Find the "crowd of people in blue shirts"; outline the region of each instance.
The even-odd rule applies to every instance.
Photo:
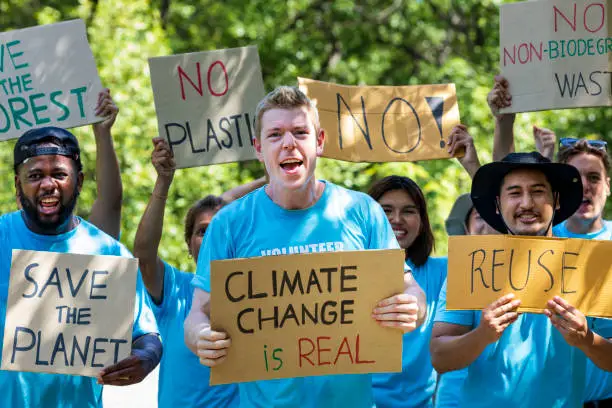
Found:
[[[435,245],[424,193],[411,178],[392,174],[373,183],[366,195],[314,177],[317,160],[323,152],[326,134],[320,126],[317,109],[297,87],[281,86],[265,96],[256,109],[254,148],[267,176],[226,192],[220,197],[209,195],[194,203],[185,216],[184,234],[186,249],[196,264],[195,273],[179,270],[159,257],[159,247],[164,230],[164,212],[176,167],[171,148],[163,138],[153,138],[151,158],[157,177],[135,236],[133,255],[139,262],[131,356],[102,370],[97,379],[69,375],[0,371],[0,387],[4,390],[2,407],[101,407],[101,385],[130,385],[141,381],[159,364],[159,407],[548,407],[611,406],[612,388],[612,320],[587,317],[563,298],[552,297],[544,314],[519,313],[520,299],[507,293],[481,311],[451,311],[446,309],[447,258],[431,256]],[[402,372],[304,377],[208,386],[210,368],[222,364],[233,347],[227,333],[213,330],[210,324],[210,262],[217,260],[260,256],[271,248],[301,247],[308,252],[322,242],[341,242],[343,251],[400,248],[405,252],[404,291],[380,301],[372,314],[379,325],[403,332]],[[612,233],[610,222],[602,218],[609,191],[610,160],[605,141],[568,138],[557,139],[553,131],[533,126],[538,152],[514,152],[514,114],[502,114],[499,110],[512,104],[511,85],[502,77],[497,77],[487,100],[495,119],[494,162],[482,166],[466,126],[458,125],[447,138],[448,153],[457,158],[473,180],[471,191],[458,197],[445,224],[449,235],[503,234],[609,240]],[[120,226],[122,183],[110,131],[119,111],[107,89],[100,94],[96,113],[107,118],[93,127],[97,149],[96,171],[98,194],[88,221],[73,214],[84,179],[78,141],[69,131],[53,126],[26,131],[13,147],[17,211],[0,216],[0,256],[2,260],[0,319],[4,328],[12,249],[107,255],[132,256],[118,240]]]

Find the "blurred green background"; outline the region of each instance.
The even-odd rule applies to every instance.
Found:
[[[148,57],[250,45],[258,46],[267,92],[280,84],[295,84],[297,76],[352,85],[399,85],[455,82],[457,89],[461,119],[475,139],[481,162],[485,163],[491,160],[493,119],[486,103],[486,96],[498,71],[499,0],[406,0],[402,1],[352,0],[95,0],[0,0],[0,31],[78,18],[85,20],[91,45],[103,84],[111,89],[120,111],[113,133],[122,172],[124,195],[121,241],[131,248],[138,223],[148,200],[156,174],[150,163],[151,139],[158,133],[147,61]],[[318,176],[353,189],[365,191],[373,180],[393,173],[412,177],[424,190],[436,238],[436,254],[445,255],[448,245],[443,223],[456,196],[469,190],[470,179],[455,159],[413,163],[357,164],[323,159],[319,162]],[[193,260],[189,259],[183,239],[183,219],[188,208],[196,200],[208,194],[219,194],[230,188],[261,176],[264,172],[258,162],[214,166],[177,171],[167,208],[163,241],[160,250],[163,258],[185,270],[195,270]],[[535,124],[556,130],[558,136],[598,137],[612,142],[612,110],[607,108],[519,114],[516,122],[517,150],[534,150],[531,126]],[[95,145],[90,126],[76,130],[82,144],[86,181],[78,209],[79,216],[87,217],[95,196]],[[6,181],[0,185],[0,213],[15,210],[12,162],[13,141],[0,143],[0,169]]]

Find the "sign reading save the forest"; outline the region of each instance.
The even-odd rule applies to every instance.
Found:
[[[502,5],[500,17],[500,62],[502,74],[509,80],[513,106],[501,110],[504,113],[580,107],[612,106],[612,25],[610,20],[612,2],[608,0],[540,0]]]
[[[404,252],[400,250],[370,250],[362,251],[283,255],[219,261],[212,262],[211,311],[212,329],[227,332],[232,342],[225,362],[212,368],[210,383],[215,384],[319,375],[401,371],[402,331],[380,327],[372,317],[372,312],[378,301],[403,291]]]
[[[93,56],[87,40],[84,23],[81,19],[11,31],[0,34],[0,140],[6,140],[18,137],[29,129],[44,126],[58,126],[65,129],[101,121],[94,113],[99,93],[102,88]]]
[[[150,58],[149,63],[160,136],[166,138],[173,152],[178,167],[182,168],[256,159],[252,140],[254,136],[254,114],[257,104],[264,96],[264,88],[258,52],[255,46],[191,53],[179,55]]]
[[[612,241],[513,236],[505,235],[488,235],[486,236],[461,236],[449,237],[447,296],[447,309],[452,310],[481,310],[505,294],[514,293],[521,302],[520,311],[540,313],[546,308],[547,301],[559,295],[586,315],[598,317],[612,317],[612,256]]]
[[[317,106],[322,128],[327,132],[323,156],[336,159],[355,162],[394,162],[449,158],[446,143],[453,127],[459,124],[459,112],[454,84],[407,86],[351,86],[339,85],[302,78],[298,78],[299,86]]]
[[[5,326],[1,370],[71,374],[95,377],[103,367],[116,363],[129,356],[131,349],[136,281],[138,264],[136,259],[113,256],[95,256],[19,250],[13,250]]]

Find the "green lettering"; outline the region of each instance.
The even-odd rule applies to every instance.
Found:
[[[55,98],[62,95],[62,91],[55,91],[50,94],[50,102],[60,108],[63,112],[63,116],[57,118],[57,122],[61,122],[65,120],[69,117],[70,113],[68,107]]]
[[[19,65],[18,66],[15,60],[15,59],[23,55],[23,52],[18,52],[14,53],[11,51],[11,47],[15,45],[17,45],[21,43],[19,40],[15,40],[6,44],[6,48],[10,57],[12,62],[15,69],[16,70],[24,68],[26,68],[30,65],[27,63],[23,63]]]
[[[13,97],[8,100],[9,105],[15,126],[16,130],[20,130],[19,121],[21,121],[29,127],[31,127],[34,125],[26,119],[24,119],[22,115],[28,112],[28,105],[25,99],[21,97]],[[15,105],[16,101],[22,104],[21,108],[17,108]]]
[[[32,87],[27,87],[32,84],[31,74],[29,73],[27,74],[25,74],[21,76],[22,81],[23,91],[26,92],[32,91],[35,89]]]
[[[8,113],[5,108],[1,103],[0,106],[0,111],[1,109],[5,117],[6,122],[6,126],[0,129],[0,133],[6,133],[10,128],[10,118]]]
[[[88,89],[85,87],[80,87],[82,88],[77,88],[70,90],[71,94],[75,94],[77,97],[77,99],[80,111],[81,118],[85,118],[85,115],[83,101],[82,94]]]
[[[49,108],[45,105],[36,105],[36,100],[44,97],[46,95],[43,93],[39,93],[37,94],[33,94],[29,96],[30,103],[35,121],[36,125],[40,125],[45,124],[52,121],[48,118],[40,118],[38,115],[39,112],[44,112]]]

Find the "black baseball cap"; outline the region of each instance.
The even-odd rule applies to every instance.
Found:
[[[76,137],[70,132],[62,128],[56,127],[43,127],[26,131],[18,140],[14,147],[14,168],[29,158],[44,155],[62,155],[73,159],[77,164],[79,169],[82,167],[80,157],[80,149]],[[39,146],[42,144],[48,144],[48,142],[56,146]]]

